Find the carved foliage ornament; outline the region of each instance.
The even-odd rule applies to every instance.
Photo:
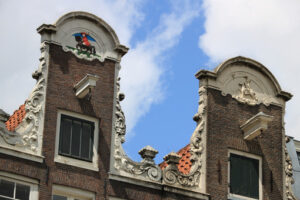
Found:
[[[0,122],[0,134],[6,143],[17,147],[21,147],[31,151],[35,154],[40,146],[38,139],[39,133],[41,128],[41,124],[43,116],[43,111],[45,96],[45,92],[46,82],[45,84],[46,76],[46,61],[48,57],[48,51],[46,43],[42,43],[41,48],[41,55],[40,62],[38,70],[33,73],[33,78],[37,79],[37,82],[33,89],[33,90],[29,97],[25,103],[25,108],[26,114],[23,120],[13,132],[7,130],[3,121]]]
[[[293,173],[293,169],[292,162],[289,155],[285,144],[285,173],[286,177],[285,178],[286,196],[287,200],[297,200],[297,199],[294,195],[292,189],[292,184],[294,184]],[[287,144],[290,140],[289,137],[286,136],[285,139]]]
[[[140,153],[144,159],[144,161],[139,163],[132,160],[126,155],[122,147],[122,145],[125,141],[126,128],[124,111],[123,113],[120,103],[124,98],[124,94],[120,92],[120,78],[117,79],[116,85],[117,93],[116,97],[115,114],[115,120],[114,124],[115,134],[115,139],[114,143],[115,147],[114,155],[115,161],[114,166],[118,171],[125,172],[129,177],[140,178],[144,180],[153,181],[160,181],[162,175],[161,173],[161,169],[154,163],[153,159],[157,151],[152,148],[153,147],[148,146],[141,150]]]
[[[206,129],[206,114],[207,96],[207,92],[206,88],[202,86],[199,90],[200,99],[199,104],[198,111],[194,118],[198,123],[196,128],[191,137],[190,142],[190,149],[192,166],[189,174],[184,174],[179,171],[177,167],[178,161],[173,161],[174,154],[172,158],[172,153],[168,155],[170,157],[165,157],[168,166],[164,169],[163,174],[163,181],[168,184],[177,186],[190,187],[198,187],[201,174],[201,170],[203,155],[202,157],[203,149],[203,142],[202,138],[205,133]]]

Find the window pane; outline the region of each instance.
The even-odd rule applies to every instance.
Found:
[[[233,154],[231,154],[230,163],[230,191],[231,193],[240,195],[254,198],[258,198],[259,196],[259,161],[255,159],[248,158],[241,156]]]
[[[11,200],[11,198],[8,198],[0,197],[0,200]]]
[[[30,186],[20,184],[16,184],[16,198],[22,200],[29,200],[30,188]]]
[[[77,121],[73,121],[72,134],[72,145],[71,143],[72,148],[71,155],[78,157],[79,155],[80,147],[80,143],[81,127],[81,122]]]
[[[14,195],[14,187],[15,183],[13,182],[8,181],[1,179],[0,180],[0,195],[6,196],[9,197],[13,197]]]
[[[69,119],[67,119],[62,116],[61,124],[60,135],[60,143],[59,148],[60,146],[59,152],[67,154],[70,154],[70,143],[71,137],[72,121]]]
[[[53,195],[52,198],[52,200],[67,200],[67,197],[57,195]]]
[[[297,152],[298,160],[300,165],[300,152]]]
[[[87,159],[91,160],[92,156],[92,152],[93,140],[92,135],[93,137],[92,128],[91,124],[85,123],[84,122],[82,127],[83,131],[82,133],[81,150],[81,157]]]

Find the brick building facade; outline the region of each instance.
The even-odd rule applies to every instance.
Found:
[[[0,199],[61,200],[100,200],[104,199],[117,200],[176,200],[186,199],[191,200],[255,199],[264,200],[296,199],[292,191],[292,166],[285,146],[284,119],[285,104],[293,95],[282,91],[274,76],[261,64],[248,58],[240,57],[230,59],[219,66],[213,72],[202,70],[195,75],[200,80],[199,91],[199,107],[194,119],[197,125],[189,144],[177,154],[173,152],[165,156],[163,164],[157,165],[152,160],[158,152],[148,145],[139,152],[143,159],[140,163],[132,161],[125,153],[122,148],[126,131],[125,117],[120,105],[125,96],[120,92],[119,73],[121,59],[129,49],[120,44],[117,36],[111,27],[98,17],[84,12],[72,12],[63,16],[53,25],[44,24],[38,28],[41,38],[41,55],[39,68],[33,73],[33,77],[37,82],[30,96],[11,117],[0,109]]]

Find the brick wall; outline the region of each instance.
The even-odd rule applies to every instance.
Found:
[[[282,177],[283,173],[282,158],[282,118],[282,108],[274,105],[266,106],[261,104],[256,106],[251,106],[244,104],[242,104],[230,97],[230,95],[222,96],[220,91],[212,89],[208,89],[208,99],[207,140],[207,191],[211,196],[213,200],[220,200],[227,199],[228,189],[228,150],[232,149],[257,155],[262,156],[262,170],[263,176],[262,180],[263,188],[263,200],[278,200],[283,199],[282,194],[283,182]],[[261,137],[257,138],[252,141],[245,141],[243,138],[243,133],[239,126],[245,122],[260,111],[270,115],[274,116],[273,120],[266,131],[262,133]],[[273,176],[273,180],[271,180],[271,176]]]
[[[131,200],[177,200],[194,200],[195,198],[186,197],[181,195],[167,192],[162,189],[153,189],[108,179],[112,125],[115,66],[115,62],[106,60],[102,63],[98,61],[88,61],[79,59],[70,52],[64,52],[60,46],[51,44],[50,49],[47,91],[46,101],[44,130],[42,154],[45,158],[44,163],[39,163],[10,156],[4,154],[0,154],[0,171],[8,172],[39,180],[39,200],[51,200],[52,188],[53,184],[68,186],[72,188],[78,188],[83,190],[92,192],[96,194],[96,200],[103,200],[107,199],[111,196]],[[59,109],[81,114],[93,117],[99,119],[99,130],[98,163],[99,171],[93,171],[60,163],[54,162],[57,118]],[[92,92],[92,98],[89,100],[79,100],[75,95],[73,88],[75,84],[83,78],[87,74],[95,74],[101,78],[97,81],[96,87]]]

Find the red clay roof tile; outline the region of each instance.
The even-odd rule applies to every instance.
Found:
[[[14,131],[17,127],[22,121],[24,118],[26,114],[25,108],[25,104],[24,104],[20,106],[19,109],[14,112],[5,123],[6,124],[6,128],[10,131]]]
[[[178,170],[184,174],[188,174],[190,171],[192,163],[191,163],[190,159],[191,155],[190,150],[190,144],[189,144],[183,148],[176,153],[181,156],[182,156],[179,162],[178,166]],[[165,162],[163,162],[160,164],[159,165],[162,170],[166,168],[169,165]]]

